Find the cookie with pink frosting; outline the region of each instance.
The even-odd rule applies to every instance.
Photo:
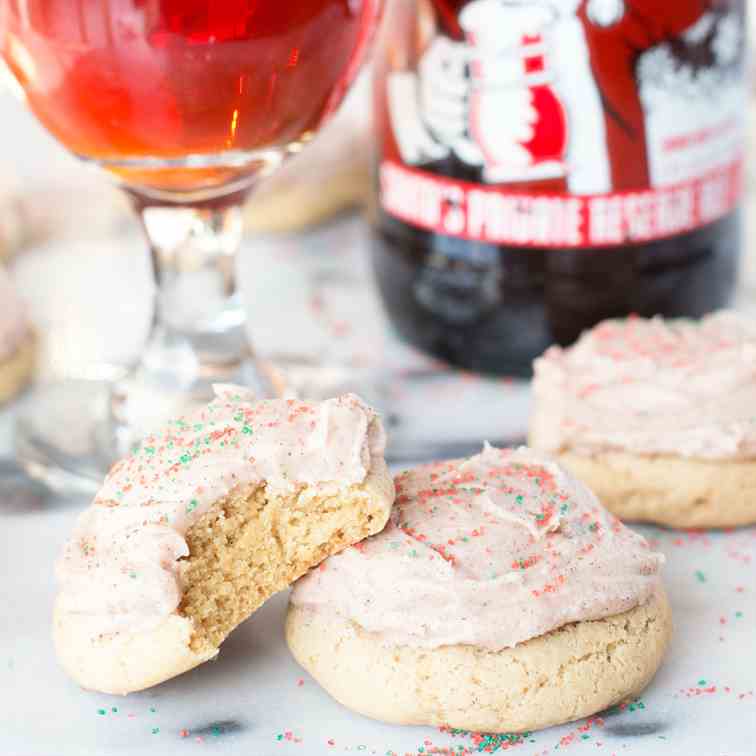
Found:
[[[394,488],[384,460],[385,435],[379,417],[354,394],[316,403],[288,400],[254,400],[243,388],[220,385],[212,403],[145,438],[136,452],[113,467],[90,507],[82,513],[57,565],[59,591],[54,610],[54,640],[60,664],[81,687],[111,693],[127,693],[154,685],[214,658],[227,635],[275,592],[280,591],[321,561],[385,527],[394,498]]]
[[[584,334],[572,348],[553,347],[535,362],[534,403],[530,429],[530,445],[553,455],[594,490],[606,507],[625,520],[653,522],[683,528],[728,527],[756,522],[756,321],[732,311],[720,311],[698,321],[631,318],[604,322]]]
[[[393,723],[438,725],[489,732],[517,732],[541,728],[590,715],[642,691],[659,667],[671,632],[670,612],[659,574],[664,558],[601,506],[592,492],[547,456],[527,449],[499,450],[486,445],[482,453],[469,459],[425,465],[396,477],[397,500],[387,527],[379,534],[330,558],[294,585],[285,630],[294,657],[338,702],[367,716]]]
[[[27,385],[34,371],[36,352],[35,338],[22,304],[11,279],[4,268],[0,267],[0,404],[12,399]]]

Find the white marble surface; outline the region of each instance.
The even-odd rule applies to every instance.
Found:
[[[165,755],[206,752],[260,756],[294,754],[458,754],[514,750],[532,756],[558,752],[652,755],[681,754],[744,756],[756,751],[756,529],[697,536],[645,528],[668,557],[666,574],[677,631],[666,664],[638,704],[589,721],[537,733],[513,743],[439,732],[436,728],[395,728],[355,716],[333,701],[290,659],[281,636],[285,595],[272,600],[226,642],[218,660],[145,693],[119,698],[81,691],[57,668],[49,636],[53,562],[83,502],[48,501],[35,508],[20,508],[0,491],[0,608],[0,755],[16,756]],[[397,346],[385,333],[366,278],[364,228],[354,217],[323,228],[305,237],[251,242],[241,260],[242,283],[253,317],[251,334],[265,352],[280,353],[282,343],[347,365],[364,365],[364,340],[369,333],[373,358],[397,369],[389,397],[392,410],[401,417],[393,439],[431,438],[437,441],[463,437],[469,440],[523,434],[529,405],[526,385],[437,374],[432,363]],[[106,239],[53,245],[24,254],[14,264],[14,274],[38,324],[45,326],[44,373],[49,377],[86,373],[93,361],[120,362],[138,347],[148,314],[146,269],[139,239],[126,235],[117,244]],[[0,455],[10,452],[12,407],[0,414]],[[281,275],[286,279],[287,307],[264,292],[274,290]],[[420,396],[406,379],[407,375],[426,376]],[[363,326],[351,333],[340,324],[352,320],[357,309]],[[283,340],[303,323],[307,338]]]
[[[76,507],[53,508],[0,514],[4,546],[0,551],[0,607],[0,753],[10,756],[178,755],[196,753],[238,754],[246,756],[305,755],[356,753],[376,755],[450,753],[480,752],[471,736],[454,737],[435,728],[403,728],[379,724],[353,714],[329,698],[289,656],[281,635],[286,596],[275,597],[233,634],[223,646],[218,660],[144,693],[117,697],[82,691],[57,668],[49,636],[50,608],[53,595],[52,563],[75,517]],[[669,558],[665,576],[675,615],[676,633],[665,665],[638,705],[589,721],[535,733],[516,746],[517,752],[531,756],[564,751],[576,754],[746,756],[756,751],[756,528],[728,534],[689,535],[643,529]]]

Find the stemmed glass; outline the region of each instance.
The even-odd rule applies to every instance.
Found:
[[[206,399],[214,382],[242,382],[263,395],[271,393],[270,380],[249,351],[242,305],[235,284],[235,256],[242,234],[241,205],[255,184],[304,147],[342,101],[359,68],[378,22],[380,0],[7,0],[0,0],[0,52],[12,81],[40,122],[76,156],[107,171],[128,193],[139,216],[150,247],[155,281],[155,313],[151,334],[141,355],[123,379],[108,385],[104,399],[91,383],[66,383],[31,399],[17,426],[17,455],[28,472],[57,487],[90,490],[118,455],[137,440],[143,417],[159,414],[179,396],[181,402]]]

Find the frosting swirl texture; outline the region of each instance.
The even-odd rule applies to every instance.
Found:
[[[650,551],[646,542],[600,506],[594,494],[547,457],[527,449],[499,450],[486,445],[482,453],[469,459],[425,465],[396,477],[397,499],[386,530],[330,558],[296,583],[291,598],[292,604],[313,610],[334,612],[383,638],[387,644],[432,648],[452,644],[471,644],[494,650],[511,647],[571,622],[601,618],[623,612],[648,601],[659,585],[659,570],[664,558]]]
[[[587,332],[570,348],[553,347],[535,362],[534,394],[535,412],[531,427],[533,443],[549,452],[573,451],[583,454],[619,449],[638,454],[664,454],[703,459],[746,459],[756,457],[756,322],[730,311],[721,311],[697,321],[630,318],[604,322]]]
[[[178,560],[188,555],[185,532],[218,501],[237,487],[249,484],[265,484],[268,494],[287,494],[309,486],[314,494],[341,490],[363,482],[378,459],[382,459],[385,443],[384,430],[375,412],[352,394],[314,404],[295,400],[255,400],[246,390],[233,386],[216,386],[216,397],[210,404],[145,438],[137,450],[112,468],[90,507],[82,513],[57,565],[61,609],[90,617],[93,636],[126,630],[145,630],[156,626],[179,606],[182,593]]]

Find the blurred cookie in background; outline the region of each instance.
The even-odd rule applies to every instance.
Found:
[[[18,394],[30,381],[34,372],[36,352],[36,340],[26,315],[24,307],[6,270],[0,267],[0,403],[4,403]]]
[[[19,183],[12,173],[7,171],[0,171],[0,263],[7,261],[18,248],[22,245],[25,234],[25,226],[23,204]]]
[[[0,260],[9,259],[20,252],[51,241],[66,241],[108,238],[136,227],[128,212],[128,201],[124,195],[105,183],[101,186],[86,184],[71,186],[57,183],[12,194],[3,195],[0,188]]]
[[[245,225],[248,230],[255,233],[295,232],[320,223],[337,214],[365,204],[370,188],[370,107],[368,78],[364,73],[340,111],[302,154],[292,157],[288,163],[271,178],[263,181],[258,189],[253,192],[245,210]]]
[[[119,190],[108,185],[99,173],[84,171],[75,163],[75,170],[48,183],[27,184],[6,165],[0,166],[0,262],[7,261],[20,252],[51,240],[66,240],[107,237],[124,231],[134,223],[128,212],[128,200]]]

